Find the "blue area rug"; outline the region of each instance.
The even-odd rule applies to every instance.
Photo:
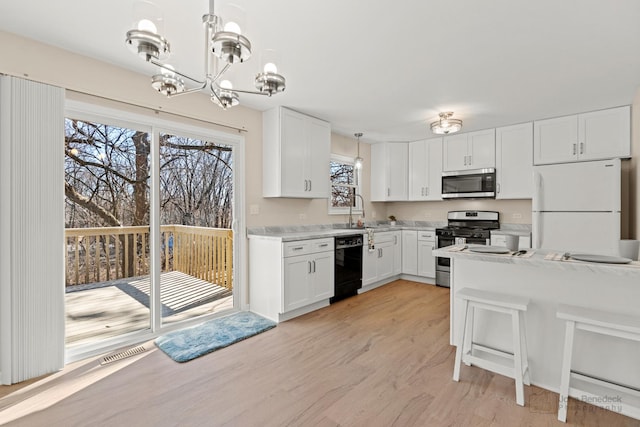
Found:
[[[166,334],[157,338],[154,343],[170,357],[177,362],[185,362],[214,351],[268,330],[276,326],[274,322],[250,312],[240,312],[228,316],[211,320],[201,324]]]

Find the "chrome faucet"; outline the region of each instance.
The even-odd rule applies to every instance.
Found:
[[[350,198],[349,210],[348,227],[348,228],[352,228],[353,226],[352,208],[354,203],[353,202],[353,197],[360,197],[362,204],[362,215],[363,223],[365,218],[364,200],[360,194],[354,193]]]

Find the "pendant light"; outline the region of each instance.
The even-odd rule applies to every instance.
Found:
[[[357,156],[354,160],[354,167],[357,169],[361,169],[363,165],[363,158],[360,157],[360,139],[363,135],[363,133],[359,132],[354,134],[354,135],[357,139]]]

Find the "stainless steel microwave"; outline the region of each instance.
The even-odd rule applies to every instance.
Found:
[[[459,171],[443,172],[442,179],[442,199],[469,198],[495,198],[496,190],[496,175],[495,168],[484,168],[486,169],[463,170]]]

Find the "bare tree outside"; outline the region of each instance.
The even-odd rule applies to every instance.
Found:
[[[77,238],[78,247],[68,257],[67,267],[88,269],[90,264],[98,265],[110,258],[115,249],[125,248],[117,266],[108,268],[98,277],[90,277],[87,272],[84,282],[107,280],[118,275],[118,269],[128,277],[148,273],[148,247],[150,164],[151,137],[147,132],[75,119],[68,117],[65,121],[65,225],[67,229],[80,229],[106,227],[147,227],[128,235],[103,236],[93,241],[85,238]],[[160,205],[161,223],[203,227],[230,228],[232,219],[233,179],[232,147],[170,134],[160,134]]]
[[[354,199],[352,196],[355,190],[355,179],[354,166],[343,162],[331,161],[330,166],[331,196],[331,206],[337,208],[344,207],[348,208],[351,203],[354,203]]]

